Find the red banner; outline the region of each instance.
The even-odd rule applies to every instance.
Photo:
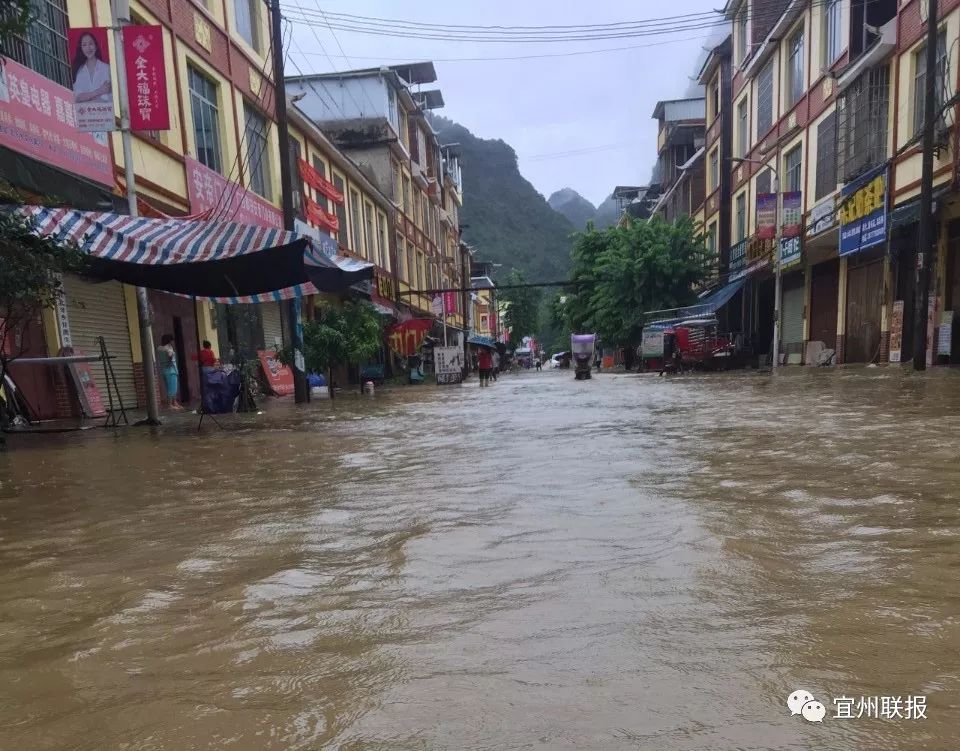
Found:
[[[69,90],[6,57],[0,66],[0,145],[49,165],[90,179],[98,183],[110,186],[114,185],[112,159],[106,134],[83,133],[77,129],[73,95]]]
[[[307,162],[301,158],[298,162],[299,171],[303,180],[335,203],[344,204],[344,196],[336,187]]]
[[[447,291],[443,293],[445,310],[447,315],[453,315],[457,312],[456,297],[456,293],[453,291]]]
[[[328,229],[334,232],[338,232],[340,227],[339,223],[339,219],[336,215],[325,211],[319,204],[308,197],[304,195],[304,212],[308,220],[320,226]]]
[[[192,215],[209,212],[208,219],[283,229],[283,216],[281,211],[263,199],[233,182],[228,181],[218,173],[189,157],[186,157],[187,186]]]
[[[271,390],[276,396],[284,396],[294,393],[294,384],[293,373],[289,367],[280,363],[276,358],[276,352],[259,350],[257,354],[262,368]]]
[[[105,132],[115,130],[116,126],[112,89],[112,70],[108,42],[108,29],[104,27],[83,27],[67,29],[67,42],[69,58],[71,62],[71,75],[77,129],[87,132]]]
[[[132,130],[168,130],[170,125],[162,30],[162,26],[132,25],[123,28],[123,50],[128,89],[129,111]]]
[[[394,352],[405,357],[415,354],[419,349],[428,331],[432,328],[434,321],[430,319],[414,319],[393,325],[386,329],[388,347]]]

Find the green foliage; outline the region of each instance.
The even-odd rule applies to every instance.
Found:
[[[82,273],[86,268],[86,255],[74,245],[36,234],[35,223],[16,213],[0,210],[0,342],[7,342],[8,350],[1,358],[0,376],[5,370],[7,363],[22,354],[23,332],[30,323],[36,320],[41,310],[54,306],[62,294],[61,274]],[[0,202],[12,203],[19,197],[5,186],[0,186]]]
[[[479,139],[463,126],[441,117],[434,117],[431,124],[438,130],[441,143],[458,143],[462,152],[464,204],[461,213],[461,223],[465,225],[463,240],[477,248],[477,259],[502,264],[504,272],[517,267],[532,281],[553,281],[565,279],[569,273],[573,226],[566,218],[552,209],[545,199],[519,172],[516,155],[512,148],[501,140]]]
[[[645,311],[680,307],[695,300],[694,288],[708,278],[714,262],[691,220],[684,218],[671,225],[657,219],[633,222],[623,228],[613,227],[600,231],[591,228],[577,236],[573,252],[572,281],[576,283],[563,308],[563,316],[572,331],[598,334],[604,343],[625,346],[638,344]]]
[[[28,27],[34,15],[34,6],[31,0],[0,0],[0,61],[9,52],[6,45],[13,37],[24,37]]]
[[[308,372],[325,373],[334,365],[360,363],[375,355],[382,343],[381,319],[370,304],[358,301],[349,301],[339,308],[327,308],[322,310],[316,320],[305,322],[303,327],[305,364]]]
[[[511,332],[511,342],[516,343],[520,342],[524,336],[531,336],[540,337],[540,309],[542,293],[539,288],[531,287],[525,288],[505,289],[500,292],[500,298],[510,303],[506,310],[503,323]],[[527,284],[525,275],[519,269],[511,269],[503,284],[512,285]]]

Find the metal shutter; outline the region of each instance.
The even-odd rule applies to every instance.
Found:
[[[795,364],[800,362],[803,345],[803,315],[804,289],[801,275],[799,285],[784,285],[782,303],[782,331],[781,338],[783,351],[788,355],[787,361]]]
[[[282,347],[283,338],[282,334],[283,330],[281,312],[281,304],[276,302],[261,304],[262,323],[264,338],[264,345],[267,350],[272,350],[277,348],[276,342],[279,341]]]
[[[109,353],[113,357],[112,363],[119,391],[125,408],[136,408],[137,398],[125,300],[122,285],[114,281],[96,283],[68,276],[63,281],[72,345],[76,349],[82,350],[87,354],[99,354],[98,337],[103,336]],[[93,366],[95,379],[104,396],[104,404],[108,404],[101,364],[96,362]]]

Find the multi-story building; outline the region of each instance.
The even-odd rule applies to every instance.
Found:
[[[287,92],[300,98],[299,107],[356,163],[382,193],[390,197],[396,209],[392,239],[399,299],[417,315],[430,314],[433,295],[421,291],[460,288],[465,277],[459,245],[459,211],[462,195],[459,155],[455,145],[442,147],[430,123],[429,112],[444,104],[440,90],[419,88],[437,81],[433,63],[423,63],[287,78]],[[448,311],[447,324],[463,330],[464,313],[458,301],[456,311]]]
[[[162,25],[170,130],[133,133],[133,162],[141,214],[156,216],[201,214],[205,217],[282,226],[277,131],[272,115],[274,94],[267,6],[257,0],[230,0],[220,3],[186,0],[173,4],[153,0],[133,0],[130,10],[131,23]],[[119,133],[95,135],[78,131],[74,120],[71,59],[66,36],[67,28],[111,25],[110,3],[106,0],[36,0],[37,16],[24,39],[5,40],[0,97],[3,101],[0,134],[0,178],[34,194],[56,196],[81,209],[126,212],[122,199],[124,165]],[[142,358],[134,289],[116,282],[93,283],[69,276],[66,280],[63,310],[43,315],[42,334],[30,355],[56,354],[66,345],[93,353],[99,335],[106,339],[125,406],[144,403]],[[199,378],[190,359],[196,355],[195,326],[217,345],[215,313],[212,305],[151,291],[155,339],[168,332],[174,336],[180,366],[183,402],[197,399]],[[59,380],[60,370],[35,368],[20,373],[42,417],[62,416],[75,410]],[[119,50],[111,49],[111,60],[120,59]]]
[[[773,242],[756,238],[757,194],[770,194],[777,176],[782,192],[801,195],[802,233],[784,239],[778,251],[782,270],[781,349],[787,362],[817,362],[821,349],[835,350],[835,361],[849,363],[907,359],[912,355],[917,256],[916,231],[920,171],[919,134],[922,121],[922,88],[925,77],[925,2],[886,0],[739,0],[728,3],[726,14],[732,24],[732,181],[729,213],[731,237],[726,267],[730,279],[746,278],[741,304],[743,324],[757,354],[770,352],[774,316]],[[935,170],[939,232],[932,291],[937,352],[946,360],[958,359],[950,347],[954,308],[960,305],[960,233],[951,186],[956,174],[954,135],[956,65],[947,51],[960,39],[960,2],[940,2],[937,83],[938,110]],[[706,220],[710,228],[712,203],[708,186]]]
[[[658,102],[652,116],[658,120],[658,165],[661,193],[652,211],[653,216],[661,216],[666,222],[672,222],[681,216],[694,217],[704,202],[704,172],[705,98],[700,97]]]

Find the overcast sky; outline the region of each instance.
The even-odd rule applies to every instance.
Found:
[[[336,30],[295,24],[289,53],[304,72],[324,72],[419,60],[434,60],[446,106],[437,112],[461,123],[482,138],[501,138],[516,149],[522,173],[544,196],[569,185],[597,205],[619,184],[646,184],[656,155],[656,124],[651,117],[656,101],[686,96],[703,56],[703,48],[720,37],[721,29],[694,28],[646,37],[582,42],[542,43],[474,43],[401,39]],[[318,6],[327,12],[447,24],[508,25],[557,25],[600,24],[706,12],[723,5],[722,0],[673,0],[669,2],[604,0],[570,3],[542,0],[421,0],[417,3],[399,3],[394,0],[281,0],[291,12],[298,6],[316,14]],[[602,53],[532,59],[468,61],[451,58],[510,57],[629,47],[637,48]],[[288,65],[288,75],[297,71]]]

